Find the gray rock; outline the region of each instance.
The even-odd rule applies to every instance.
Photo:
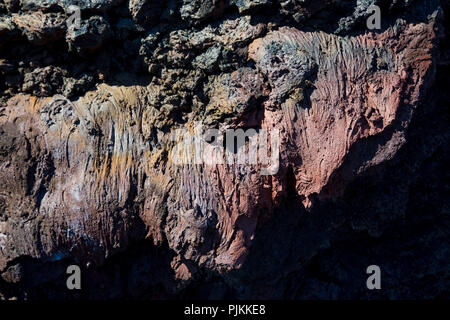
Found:
[[[225,4],[223,0],[183,0],[183,4],[180,9],[180,13],[183,20],[187,21],[193,24],[214,16],[220,16],[225,8]]]
[[[207,72],[212,72],[217,65],[219,59],[221,54],[221,48],[218,46],[214,46],[210,48],[207,51],[200,55],[196,57],[192,63],[193,67],[198,68]]]
[[[270,5],[273,2],[270,0],[232,0],[232,3],[236,5],[237,6],[240,13],[243,13],[253,9],[259,8]]]
[[[368,8],[373,5],[378,5],[380,1],[378,0],[358,0],[356,6],[352,15],[351,16],[342,18],[339,22],[339,26],[335,33],[340,33],[344,31],[348,31],[359,21],[369,16]],[[397,3],[397,0],[392,1]]]
[[[261,62],[258,66],[262,73],[266,75],[273,90],[271,97],[275,102],[280,102],[295,88],[301,87],[307,79],[316,69],[317,65],[312,56],[300,48],[297,43],[272,40],[266,47],[265,53],[261,58]]]
[[[77,52],[81,54],[91,53],[96,51],[103,45],[106,40],[110,38],[112,34],[109,23],[101,16],[93,16],[86,20],[81,20],[81,29],[76,29],[72,25],[67,32],[66,39],[69,44],[70,49]]]
[[[82,10],[99,10],[103,11],[108,9],[119,4],[125,0],[21,0],[21,9],[24,11],[44,10],[43,11],[47,10],[51,8],[58,7],[62,8],[66,10],[72,5],[78,6]]]

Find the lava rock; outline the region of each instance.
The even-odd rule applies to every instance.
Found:
[[[132,16],[135,22],[139,24],[144,25],[157,24],[158,22],[164,7],[164,1],[158,0],[130,0],[129,4],[129,8]]]
[[[50,13],[34,12],[29,14],[15,14],[12,16],[15,24],[20,28],[30,42],[36,45],[42,45],[64,38],[66,27],[65,17],[59,13]]]
[[[38,10],[45,11],[53,9],[54,10],[58,8],[63,9],[65,12],[71,6],[76,6],[80,8],[80,10],[85,10],[104,11],[118,5],[125,0],[21,0],[21,10],[26,11],[36,11]]]
[[[64,80],[63,76],[65,72],[61,69],[53,66],[49,66],[47,67],[34,69],[33,71],[25,74],[24,78],[23,91],[41,97],[50,96],[59,93]]]
[[[273,2],[270,0],[232,0],[232,3],[236,5],[237,6],[240,13],[244,13],[254,9],[270,6]]]
[[[66,35],[66,39],[68,43],[71,50],[83,55],[86,54],[92,53],[99,50],[102,46],[112,35],[112,33],[108,22],[103,17],[99,16],[93,16],[86,20],[82,20],[80,29],[76,29],[76,25],[72,25],[68,30]]]
[[[224,0],[183,0],[183,3],[180,9],[180,12],[182,19],[190,23],[195,24],[200,22],[208,18],[212,17],[216,17],[220,16],[225,8]]]

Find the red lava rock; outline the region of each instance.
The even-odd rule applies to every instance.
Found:
[[[261,176],[261,166],[193,165],[174,165],[167,156],[174,144],[163,132],[157,137],[159,148],[151,151],[148,145],[152,127],[165,107],[158,109],[144,101],[151,101],[157,87],[101,85],[76,101],[69,101],[65,97],[39,98],[21,94],[10,99],[0,121],[2,136],[0,171],[0,192],[8,219],[0,222],[0,269],[19,256],[51,259],[61,247],[69,254],[97,263],[116,252],[124,250],[128,244],[145,236],[159,245],[166,241],[177,257],[188,260],[199,266],[222,272],[239,267],[244,263],[258,226],[286,196],[291,172],[294,178],[294,188],[306,208],[313,206],[315,198],[338,197],[347,183],[369,167],[392,158],[406,140],[404,134],[416,106],[434,75],[433,54],[435,35],[433,23],[408,24],[377,34],[369,33],[355,37],[341,37],[320,32],[303,32],[293,28],[284,27],[252,42],[248,47],[248,58],[256,63],[254,68],[240,69],[216,81],[205,110],[217,108],[234,116],[227,126],[256,125],[268,131],[278,129],[280,133],[280,168],[274,176]],[[368,145],[373,152],[364,157],[353,153],[361,143],[371,137],[385,134],[390,127],[394,132],[384,145]],[[183,264],[175,263],[177,277],[188,281],[192,271]],[[145,224],[146,234],[135,232],[140,220]],[[193,126],[194,119],[189,119],[185,127]]]

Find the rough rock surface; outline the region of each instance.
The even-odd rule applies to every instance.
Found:
[[[147,0],[113,1],[21,1],[0,1],[0,299],[139,298],[288,298],[355,299],[449,297],[450,276],[448,178],[448,95],[446,91],[449,65],[447,3],[433,0],[399,1],[240,1],[169,1]],[[279,165],[272,175],[262,175],[264,165],[176,164],[172,157],[177,144],[172,135],[179,129],[194,131],[199,122],[207,128],[249,128],[280,133]],[[70,292],[65,287],[65,269],[72,264],[83,266],[83,292]],[[378,263],[383,269],[383,292],[365,290],[366,267]],[[364,26],[370,4],[380,5],[383,13],[382,30],[370,31]],[[80,5],[82,19],[80,28],[66,27],[68,6]]]

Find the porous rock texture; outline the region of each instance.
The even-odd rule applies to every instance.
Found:
[[[381,0],[354,1],[186,0],[75,1],[0,0],[0,299],[210,298],[277,299],[370,299],[449,298],[450,276],[448,178],[448,75],[447,2],[434,0],[397,1]],[[178,164],[171,156],[177,143],[172,134],[181,128],[193,132],[199,122],[206,128],[279,131],[279,165],[271,175],[260,174],[266,168],[260,164]],[[66,268],[74,263],[83,268],[83,290],[70,292],[66,287]],[[366,267],[374,263],[382,267],[383,290],[369,291],[366,287]],[[382,14],[382,30],[367,30],[368,6],[379,4]],[[80,28],[66,25],[70,5],[80,6],[81,16]]]

